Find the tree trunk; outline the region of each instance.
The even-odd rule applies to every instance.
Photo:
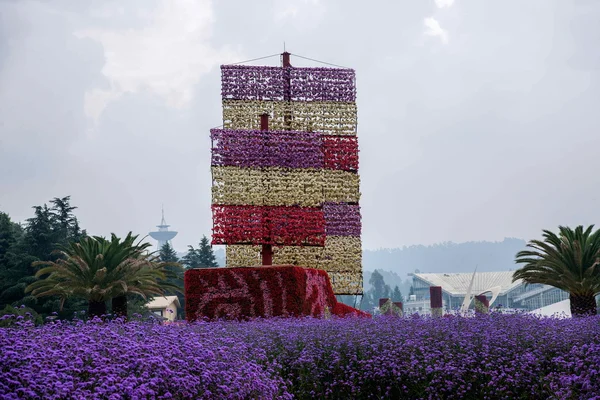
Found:
[[[595,296],[591,294],[589,295],[580,295],[570,294],[570,307],[572,316],[576,316],[597,315],[597,307],[596,303]]]
[[[122,317],[126,318],[127,316],[127,295],[123,295],[112,298],[112,313],[116,315],[118,317]]]
[[[100,317],[105,314],[106,314],[106,305],[104,301],[95,301],[89,300],[88,303],[88,314],[89,318],[92,318],[96,316]]]

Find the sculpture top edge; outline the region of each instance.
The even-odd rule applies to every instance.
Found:
[[[280,71],[284,69],[283,67],[273,66],[259,66],[247,65],[227,64],[223,64],[219,67],[223,70],[229,69],[234,70],[251,70],[274,71]],[[292,66],[287,68],[294,70],[312,71],[316,72],[323,71],[340,71],[356,73],[353,68],[343,68],[321,67],[296,67]]]

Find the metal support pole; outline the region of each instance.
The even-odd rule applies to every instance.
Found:
[[[286,86],[284,89],[284,100],[288,102],[288,105],[291,98],[290,91],[291,93],[289,68],[291,68],[290,59],[290,53],[285,51],[282,54],[282,68],[283,66],[286,82]],[[267,266],[272,265],[273,255],[272,244],[263,244],[261,253],[262,263],[263,266]],[[262,131],[269,131],[269,115],[265,113],[260,116],[260,125]],[[286,110],[284,117],[284,122],[287,130],[291,130],[291,111]]]
[[[262,261],[262,266],[268,266],[272,265],[272,261],[273,255],[272,245],[268,244],[263,244],[261,253]],[[268,131],[269,127],[269,116],[266,112],[260,116],[260,121],[261,131]]]
[[[272,245],[268,244],[263,244],[261,253],[262,259],[262,265],[265,266],[270,266],[274,263],[272,263],[273,254]]]
[[[284,79],[284,101],[286,102],[285,106],[284,117],[284,124],[285,130],[291,130],[292,126],[291,96],[291,72],[290,53],[284,51],[282,54],[282,64]]]
[[[261,131],[268,131],[269,127],[269,114],[265,113],[260,115],[260,123]]]
[[[285,50],[282,54],[282,64],[283,68],[291,67],[290,58],[290,53],[286,51]]]

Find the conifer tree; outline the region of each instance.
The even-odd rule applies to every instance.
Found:
[[[160,261],[171,263],[171,262],[178,263],[180,262],[176,252],[168,241],[160,248],[159,257]],[[184,269],[171,266],[167,266],[166,269],[171,272],[172,276],[171,278],[167,279],[167,282],[173,285],[183,288],[184,284]],[[185,296],[180,291],[170,290],[166,290],[165,295],[177,295],[181,307],[177,309],[178,318],[185,318]]]
[[[179,257],[178,259],[177,254],[169,242],[166,242],[162,247],[159,252],[159,257],[161,261],[166,262],[179,262]]]
[[[391,298],[393,302],[404,302],[404,300],[401,292],[398,286],[396,285],[391,295]]]
[[[215,268],[219,266],[216,260],[213,250],[207,237],[203,236],[200,243],[198,248],[194,248],[193,246],[189,245],[187,254],[183,257],[182,262],[187,268]]]

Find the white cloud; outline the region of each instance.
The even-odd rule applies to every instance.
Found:
[[[87,92],[85,98],[85,108],[87,116],[97,119],[108,103],[118,98],[124,93],[145,90],[162,96],[167,104],[172,107],[181,108],[189,104],[193,96],[193,88],[203,75],[219,64],[235,61],[241,57],[227,49],[215,49],[209,44],[214,19],[211,2],[207,0],[180,0],[175,2],[168,0],[160,0],[157,6],[150,11],[138,12],[136,18],[141,22],[136,28],[124,30],[101,28],[92,28],[76,32],[76,36],[90,38],[101,43],[104,48],[105,64],[102,71],[110,83],[110,89],[95,88]],[[95,14],[109,17],[123,13],[122,6],[110,5]]]
[[[324,4],[322,4],[320,0],[283,0],[275,3],[275,7],[273,9],[273,17],[275,21],[281,25],[292,22],[299,24],[305,28],[309,28],[320,22],[325,14],[326,8]]]
[[[425,35],[439,37],[442,43],[446,44],[448,41],[448,35],[447,31],[442,28],[439,23],[436,19],[432,17],[424,18]]]
[[[289,6],[280,11],[276,12],[275,15],[275,19],[278,21],[283,20],[289,18],[295,18],[298,12],[298,8],[292,5],[289,5]]]
[[[448,8],[452,6],[454,2],[454,0],[435,0],[435,3],[438,8]]]

